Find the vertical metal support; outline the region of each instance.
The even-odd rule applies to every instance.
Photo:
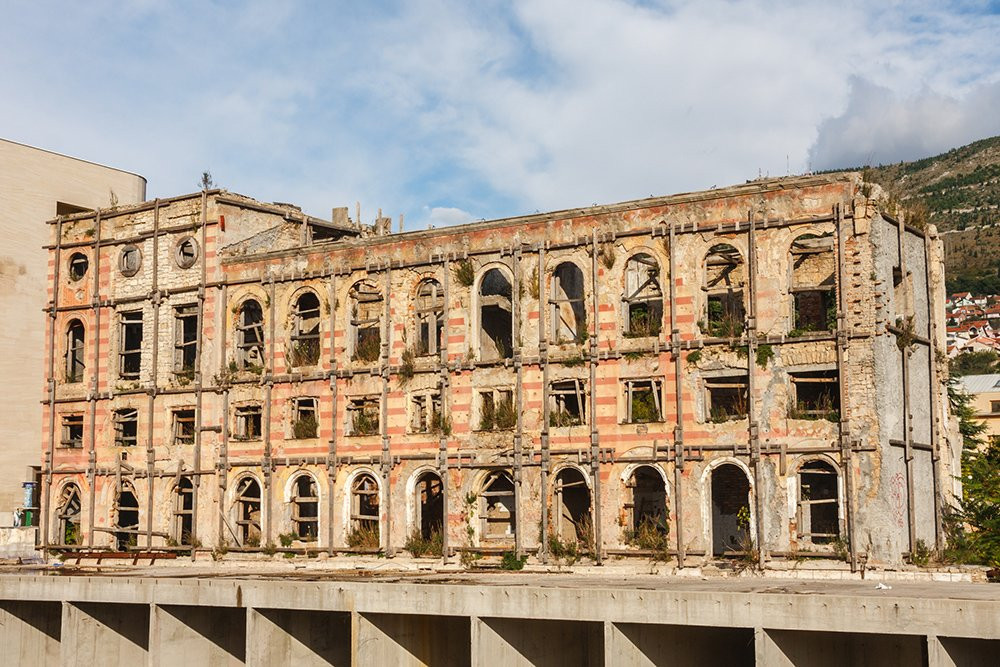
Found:
[[[394,555],[392,544],[392,494],[391,479],[392,463],[390,449],[390,443],[387,431],[388,427],[388,394],[390,345],[389,341],[391,308],[390,304],[391,290],[391,265],[387,264],[384,273],[383,300],[384,306],[384,312],[381,324],[381,341],[380,372],[382,384],[380,408],[380,428],[382,448],[381,470],[384,486],[385,508],[385,520],[386,526],[384,547],[386,554],[390,556]]]
[[[935,512],[935,544],[939,551],[946,547],[943,519],[944,508],[942,495],[945,487],[941,459],[940,435],[939,431],[940,407],[939,401],[941,388],[938,370],[938,332],[936,316],[937,312],[935,296],[937,290],[932,286],[931,277],[938,274],[931,271],[931,239],[925,232],[924,241],[924,259],[927,278],[925,282],[929,328],[928,363],[929,367],[930,431],[930,439],[932,462],[932,474]]]
[[[336,313],[337,309],[336,272],[331,272],[328,290],[329,316],[329,355],[330,365],[329,378],[331,397],[330,437],[328,443],[327,462],[326,462],[328,485],[327,527],[328,539],[327,549],[330,556],[334,555],[335,539],[336,478],[339,467],[337,457],[337,439],[338,365],[336,353]]]
[[[222,407],[220,449],[216,465],[217,469],[218,508],[219,512],[217,527],[217,545],[222,546],[225,542],[225,502],[228,472],[229,468],[228,451],[229,421],[229,398],[230,388],[228,380],[222,390]],[[228,304],[228,285],[223,282],[220,288],[220,315],[222,319],[220,330],[220,377],[226,377],[225,372],[227,364],[227,338],[228,326],[226,321],[227,315],[230,311]],[[195,472],[200,472],[201,465],[200,432],[196,430],[195,449]],[[200,475],[196,475],[194,479],[199,480]]]
[[[522,482],[523,464],[523,366],[520,333],[520,310],[521,306],[520,291],[521,249],[519,244],[512,253],[512,293],[511,298],[512,308],[512,336],[513,358],[516,377],[514,393],[514,399],[516,415],[516,428],[514,438],[514,487],[516,516],[523,516],[522,508],[523,504]],[[515,520],[515,553],[519,557],[524,550],[522,521]]]
[[[834,208],[837,256],[837,285],[838,309],[835,351],[837,363],[840,416],[838,426],[842,473],[845,480],[845,511],[849,559],[852,572],[857,570],[857,544],[855,528],[853,453],[851,444],[850,409],[847,387],[849,375],[845,367],[849,343],[847,316],[846,240],[841,205],[837,204]]]
[[[200,226],[202,251],[199,258],[201,266],[199,291],[197,295],[198,301],[198,319],[196,328],[195,383],[195,423],[194,472],[193,479],[191,521],[191,544],[198,544],[198,534],[199,500],[201,484],[201,463],[204,391],[203,349],[204,345],[205,307],[207,276],[207,191],[202,194]],[[219,328],[221,365],[225,364],[226,331],[225,314],[225,286],[216,294],[221,294],[222,308],[216,303],[216,311],[221,310],[223,319]],[[227,423],[228,411],[222,414],[223,423]],[[222,507],[222,497],[220,497],[220,512]]]
[[[269,304],[269,338],[268,342],[269,362],[266,372],[265,398],[262,431],[264,442],[264,454],[262,463],[264,484],[263,492],[265,497],[262,532],[262,546],[266,546],[272,543],[274,517],[273,510],[273,492],[275,467],[272,455],[271,432],[271,420],[273,397],[273,391],[276,357],[276,286],[273,272],[269,272],[269,288],[268,292]]]
[[[95,313],[93,337],[93,368],[91,376],[90,405],[90,435],[88,445],[88,462],[87,471],[89,490],[88,531],[87,545],[92,547],[94,538],[96,494],[96,452],[94,448],[95,442],[96,414],[96,402],[99,389],[100,365],[100,328],[101,316],[100,293],[100,269],[101,213],[98,209],[95,218],[95,228],[94,241],[95,253],[93,270],[94,274],[92,302]]]
[[[547,322],[543,305],[546,301],[545,258],[545,243],[539,243],[537,271],[538,277],[539,347],[539,360],[542,372],[542,421],[540,435],[541,458],[540,467],[541,523],[541,531],[539,553],[543,561],[547,562],[549,525],[548,481],[550,460],[549,455],[549,422],[550,418],[549,391],[549,371]],[[594,390],[592,386],[591,391],[591,402],[592,404]]]
[[[148,389],[147,434],[146,450],[147,466],[147,515],[146,544],[147,548],[152,548],[153,518],[155,475],[155,451],[153,445],[153,419],[155,412],[155,400],[158,384],[158,363],[159,327],[161,296],[158,289],[158,255],[160,228],[159,223],[159,200],[154,201],[154,208],[151,293],[153,312],[153,326],[151,368],[151,377]]]
[[[591,242],[591,280],[592,288],[593,330],[589,340],[589,354],[590,386],[591,394],[589,402],[590,440],[590,452],[591,472],[593,479],[593,496],[592,503],[594,519],[595,562],[599,565],[603,562],[602,509],[602,489],[600,473],[600,443],[597,425],[596,394],[598,355],[598,342],[597,337],[600,330],[598,324],[599,303],[598,286],[598,255],[597,232],[596,228],[592,231]]]
[[[911,411],[909,380],[909,360],[911,353],[911,347],[906,347],[902,352],[903,415],[903,438],[908,521],[908,532],[909,550],[911,554],[916,544],[915,503],[913,484],[913,458],[912,443],[913,417]],[[907,270],[905,255],[905,227],[902,221],[897,221],[898,253],[900,272],[904,287],[904,294],[908,299],[913,296],[905,293]],[[899,304],[895,304],[897,315],[899,312]],[[904,327],[906,317],[904,314]]]
[[[48,314],[48,347],[48,376],[47,380],[49,436],[48,449],[43,464],[44,482],[43,497],[40,506],[40,541],[43,552],[50,542],[51,538],[49,520],[52,510],[50,506],[56,436],[56,410],[55,349],[57,316],[60,288],[63,223],[61,215],[56,225],[56,239],[54,253],[52,293],[52,304]],[[95,243],[94,255],[99,252]]]
[[[756,544],[758,552],[758,565],[763,569],[766,559],[763,472],[755,400],[755,381],[757,338],[756,316],[757,310],[755,223],[754,210],[748,211],[748,285],[749,289],[747,333],[748,351],[747,357],[748,429],[750,456],[755,478]]]
[[[446,257],[441,265],[443,269],[442,282],[443,295],[442,322],[442,339],[438,351],[439,388],[441,416],[445,423],[451,423],[451,386],[448,365],[448,331],[450,324],[450,289],[451,267],[450,260]],[[449,494],[451,489],[448,456],[448,429],[441,429],[439,440],[439,449],[438,470],[442,486],[442,558],[447,560],[451,546],[449,531]]]
[[[682,376],[683,372],[678,321],[676,309],[676,277],[675,224],[671,221],[669,229],[669,303],[671,338],[671,351],[674,368],[675,400],[676,422],[674,430],[674,497],[676,542],[678,567],[684,567],[685,555],[685,546],[683,536],[684,519],[683,514],[683,500],[684,436],[684,420],[682,394],[683,389]]]

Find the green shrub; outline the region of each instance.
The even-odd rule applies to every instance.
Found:
[[[501,558],[500,569],[515,571],[522,570],[528,558],[527,554],[519,557],[512,551],[507,551],[502,554]]]
[[[408,537],[402,548],[407,551],[414,557],[419,557],[425,555],[442,556],[443,538],[441,531],[436,527],[431,530],[429,538],[425,538],[420,530],[414,530]]]
[[[301,417],[293,423],[293,432],[294,438],[299,439],[313,438],[317,437],[318,425],[315,415],[310,414]]]
[[[353,529],[348,533],[346,541],[349,547],[370,550],[376,550],[380,548],[379,526],[374,522],[363,522],[361,525]]]

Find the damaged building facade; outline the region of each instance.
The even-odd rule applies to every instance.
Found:
[[[809,554],[858,562],[900,564],[914,548],[943,543],[942,516],[955,490],[956,442],[949,423],[942,359],[943,256],[937,235],[882,212],[857,174],[764,180],[724,189],[398,234],[386,218],[365,226],[341,208],[326,222],[296,209],[215,190],[52,220],[43,457],[43,541],[49,548],[264,550],[400,553],[407,542],[420,538],[446,555],[514,552],[548,558],[555,549],[576,548],[595,560],[656,552],[688,565],[741,552],[766,561]]]

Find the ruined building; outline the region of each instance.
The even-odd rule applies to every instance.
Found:
[[[942,543],[942,512],[953,492],[957,444],[949,425],[941,362],[943,291],[941,245],[933,229],[914,228],[880,210],[857,174],[758,181],[730,188],[398,234],[384,218],[365,226],[340,208],[325,222],[284,204],[269,204],[217,190],[52,220],[43,457],[44,542],[53,547],[296,549],[399,552],[410,538],[441,539],[444,554],[517,552],[540,555],[575,546],[595,559],[659,551],[687,564],[740,551],[766,560],[810,553],[873,563],[900,563],[912,549]]]

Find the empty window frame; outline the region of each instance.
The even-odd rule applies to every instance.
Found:
[[[513,345],[512,290],[511,283],[506,274],[498,268],[487,270],[480,281],[479,294],[479,345],[480,359],[488,361],[513,358]]]
[[[793,297],[793,308],[792,329],[797,332],[828,331],[835,329],[837,312],[835,279],[836,261],[834,251],[834,237],[830,234],[819,236],[812,234],[804,234],[795,239],[790,247],[791,281],[790,291]]]
[[[198,256],[198,245],[193,237],[188,236],[179,241],[175,249],[175,260],[178,266],[183,269],[191,268],[197,262]]]
[[[124,482],[119,489],[113,509],[116,547],[121,551],[125,551],[137,545],[139,529],[139,504],[133,488],[129,482]]]
[[[136,379],[140,376],[143,338],[143,311],[128,311],[120,313],[119,368],[120,377],[124,379]]]
[[[721,423],[735,419],[747,418],[749,404],[748,395],[749,384],[748,377],[745,373],[723,376],[708,377],[704,379],[705,391],[705,403],[709,422]]]
[[[73,319],[68,323],[66,338],[66,365],[65,370],[66,382],[71,383],[82,382],[84,373],[85,329],[83,323],[78,319]]]
[[[70,258],[69,263],[69,277],[70,281],[75,282],[81,280],[86,274],[89,267],[89,261],[86,255],[82,253],[73,253]]]
[[[437,355],[443,349],[444,343],[443,337],[444,325],[444,296],[442,287],[438,281],[432,279],[422,280],[418,287],[415,307],[417,334],[417,348],[416,352],[418,356]]]
[[[630,379],[623,382],[626,423],[642,423],[663,421],[663,389],[662,380],[656,379]]]
[[[990,403],[990,414],[996,414],[1000,413],[1000,401],[992,400]]]
[[[351,532],[359,536],[361,543],[374,548],[379,548],[380,497],[378,484],[374,476],[368,473],[360,473],[351,484],[351,495],[350,524]]]
[[[318,420],[317,399],[312,397],[300,397],[293,399],[292,430],[293,439],[306,439],[318,437]]]
[[[374,435],[380,433],[380,399],[376,397],[359,397],[349,399],[346,407],[347,417],[347,435],[359,436]]]
[[[56,516],[58,534],[56,538],[58,544],[67,545],[77,545],[82,542],[81,527],[81,510],[82,506],[80,490],[76,484],[70,483],[63,487],[59,497]]]
[[[319,496],[316,482],[312,476],[307,474],[301,474],[295,479],[292,489],[292,519],[295,535],[302,541],[315,541],[318,537],[318,518]]]
[[[490,472],[484,481],[479,499],[480,507],[481,535],[484,540],[513,540],[516,523],[516,508],[513,482],[510,473],[504,470]]]
[[[84,419],[82,414],[69,414],[63,416],[61,421],[62,431],[60,446],[68,448],[82,448],[83,442],[83,427]]]
[[[181,476],[174,490],[173,528],[172,536],[179,545],[192,545],[193,527],[194,488],[191,478],[187,476]]]
[[[235,416],[233,437],[238,440],[260,440],[262,433],[262,407],[258,404],[249,404],[235,407]]]
[[[656,542],[656,535],[665,535],[668,531],[667,519],[668,515],[666,502],[667,496],[664,478],[655,467],[647,465],[637,467],[626,483],[627,496],[624,507],[629,521],[625,540],[639,547],[652,542]]]
[[[663,296],[659,263],[654,257],[646,253],[635,254],[626,262],[624,278],[625,282],[622,302],[623,332],[626,337],[650,337],[659,335],[662,327],[663,311]]]
[[[410,430],[414,433],[439,433],[442,428],[442,412],[441,395],[437,390],[411,393],[410,402]]]
[[[198,306],[194,304],[178,305],[174,310],[174,374],[190,379],[193,378],[198,356],[198,323],[199,319]]]
[[[839,538],[840,534],[839,522],[838,473],[832,465],[820,460],[815,460],[803,464],[799,470],[799,498],[797,518],[798,534],[800,538],[807,539],[814,544],[829,544]]]
[[[190,408],[174,410],[172,414],[173,445],[193,445],[195,441],[195,410]]]
[[[556,475],[553,489],[554,511],[554,531],[564,541],[571,543],[575,542],[585,546],[594,542],[593,525],[591,515],[591,495],[589,486],[583,474],[576,468],[568,467],[563,469]]]
[[[263,313],[259,302],[254,299],[247,299],[241,304],[237,315],[236,350],[236,358],[237,368],[241,370],[253,370],[262,369],[264,365],[264,338]]]
[[[293,322],[292,345],[290,360],[292,366],[308,366],[317,364],[320,357],[320,302],[318,297],[313,291],[305,291],[295,301],[293,309]]]
[[[353,344],[352,360],[369,363],[377,361],[381,353],[382,343],[381,325],[384,308],[383,293],[372,283],[368,281],[359,281],[350,289],[349,294],[351,307],[351,318],[350,322]]]
[[[563,262],[556,267],[551,276],[549,297],[550,327],[550,336],[555,343],[570,342],[582,343],[588,336],[584,280],[584,274],[578,266],[571,262]]]
[[[739,251],[729,244],[715,244],[708,252],[705,262],[706,277],[705,281],[706,301],[705,333],[712,337],[729,338],[739,338],[743,333],[745,317],[744,297],[745,275],[745,266]]]
[[[807,419],[823,419],[831,421],[839,421],[840,415],[839,374],[835,368],[828,370],[790,372],[789,376],[791,383],[790,410],[789,414],[790,418]]]
[[[425,472],[418,479],[415,490],[415,507],[416,513],[414,526],[419,527],[421,538],[439,543],[443,529],[444,517],[444,493],[443,484],[440,476],[433,472]],[[440,556],[440,543],[435,554]]]
[[[586,392],[584,383],[578,378],[551,382],[549,392],[549,425],[553,427],[574,426],[586,423]]]
[[[135,446],[137,443],[138,421],[138,410],[133,408],[129,408],[114,411],[114,421],[115,445],[120,447],[129,446]]]
[[[261,523],[261,492],[259,483],[253,478],[245,477],[237,482],[235,501],[236,528],[238,544],[243,547],[260,547]]]
[[[513,393],[511,389],[493,389],[478,392],[479,416],[479,431],[505,430],[515,428],[517,417],[513,403]]]

